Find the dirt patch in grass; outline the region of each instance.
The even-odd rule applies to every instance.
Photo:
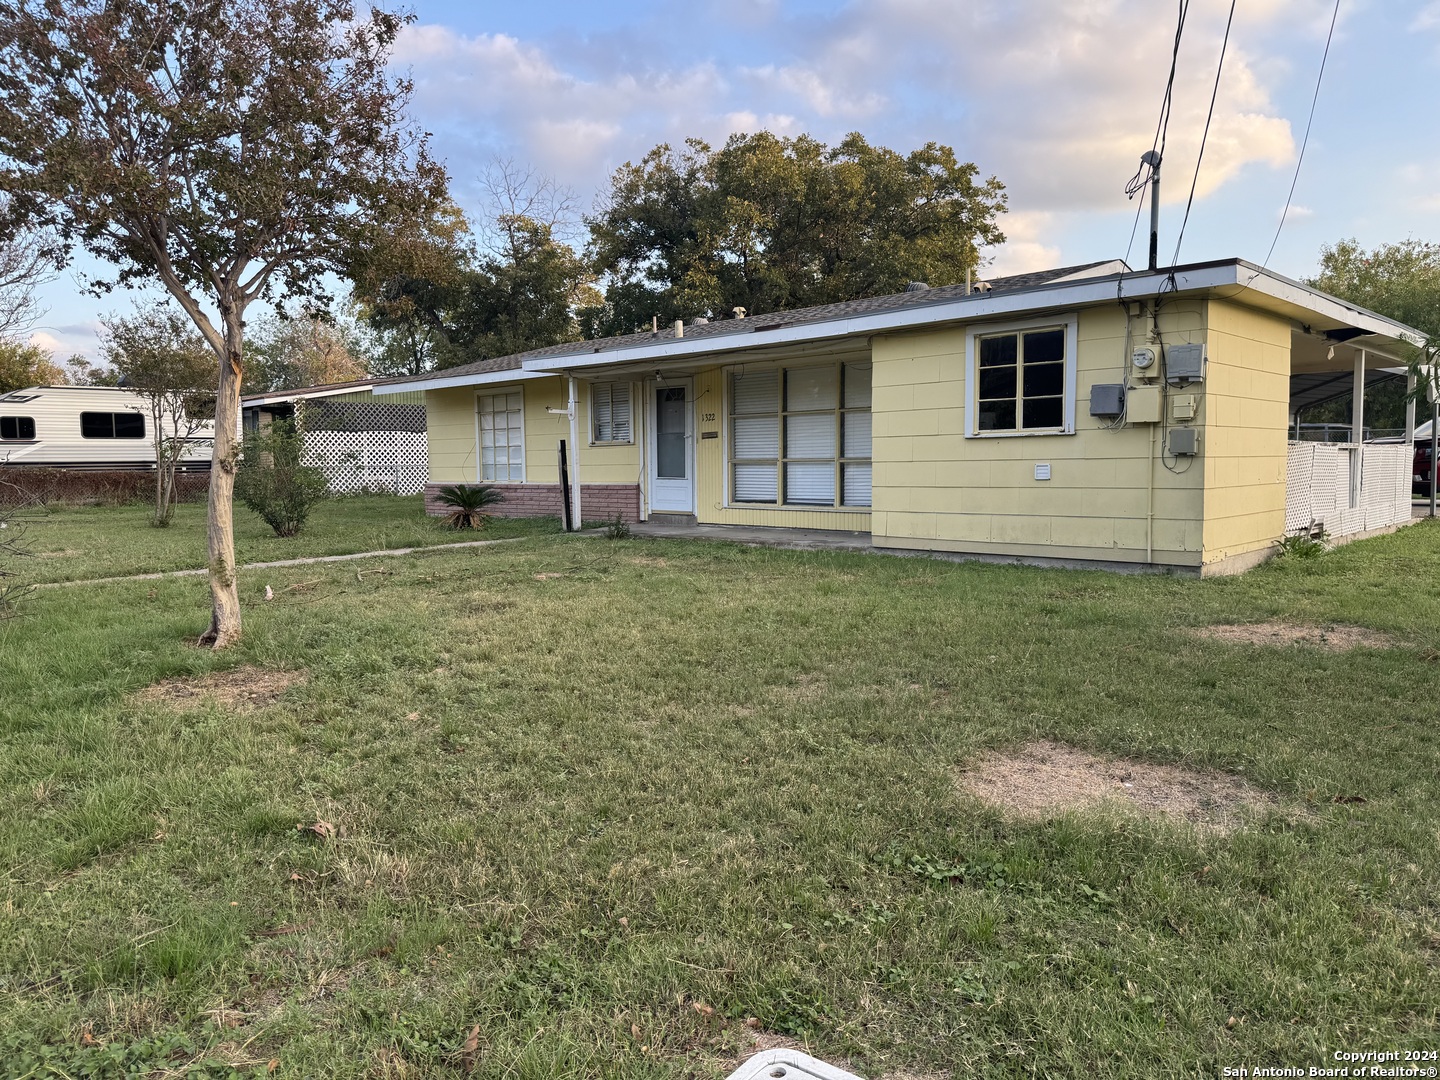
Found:
[[[196,676],[167,679],[138,692],[136,700],[147,702],[158,702],[182,708],[207,700],[236,711],[249,711],[271,705],[291,687],[305,682],[308,677],[303,671],[276,671],[248,665],[225,671]]]
[[[1026,746],[1014,754],[989,754],[959,775],[960,788],[1021,819],[1044,819],[1063,812],[1105,806],[1118,807],[1185,820],[1208,830],[1231,832],[1241,824],[1246,812],[1275,806],[1273,798],[1237,777],[1217,772],[1188,770],[1176,767],[1100,756],[1059,743],[1040,741]]]
[[[1279,646],[1302,645],[1337,651],[1345,651],[1357,648],[1390,648],[1396,644],[1393,639],[1379,632],[1355,626],[1343,625],[1318,626],[1272,619],[1264,623],[1209,626],[1195,629],[1195,635],[1206,639],[1242,644],[1265,646]]]

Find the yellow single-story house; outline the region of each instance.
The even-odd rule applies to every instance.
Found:
[[[1358,409],[1353,442],[1320,446],[1291,442],[1292,398],[1321,372],[1346,372],[1360,402],[1374,374],[1402,366],[1406,344],[1424,342],[1420,332],[1239,259],[1136,272],[1116,261],[937,288],[915,283],[899,294],[771,314],[691,323],[607,339],[575,342],[389,382],[374,393],[424,392],[431,494],[444,484],[486,482],[505,490],[501,513],[560,515],[559,443],[565,442],[575,518],[816,529],[867,535],[874,547],[1013,558],[1079,561],[1211,574],[1241,571],[1263,560],[1287,532],[1324,526],[1333,536],[1393,527],[1410,519],[1409,445],[1368,445]]]

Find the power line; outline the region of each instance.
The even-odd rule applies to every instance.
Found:
[[[1268,266],[1287,218],[1308,144],[1322,82],[1338,16],[1340,0],[1336,0],[1311,103],[1307,123],[1294,174],[1285,205],[1273,239],[1262,266]]]
[[[1181,246],[1188,219],[1192,206],[1206,144],[1215,106],[1236,5],[1236,0],[1231,0],[1216,76],[1196,164],[1185,212],[1180,230],[1171,266],[1178,265]]]

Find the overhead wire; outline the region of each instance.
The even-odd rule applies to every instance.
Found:
[[[1190,0],[1179,0],[1176,30],[1173,43],[1171,65],[1163,97],[1151,150],[1159,152],[1163,165],[1163,159],[1173,98],[1173,91],[1178,65],[1178,55],[1182,40]],[[1139,222],[1145,202],[1146,191],[1153,167],[1143,163],[1125,187],[1126,197],[1133,199],[1138,193],[1140,197],[1124,260],[1128,264]]]
[[[1236,6],[1236,0],[1231,0],[1213,89],[1190,190],[1171,266],[1178,265],[1180,251],[1194,198],[1215,107]]]
[[[1313,123],[1317,104],[1340,7],[1340,0],[1336,0],[1316,81],[1303,138],[1295,170],[1282,214],[1273,239],[1262,266],[1268,266],[1287,218],[1297,185]]]

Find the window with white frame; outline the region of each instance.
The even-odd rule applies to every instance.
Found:
[[[967,334],[967,380],[970,387],[968,432],[971,436],[1072,433],[1074,426],[1076,321],[1073,317],[1052,322],[1033,322],[1006,327],[976,327]]]
[[[810,365],[733,373],[730,385],[730,443],[731,499],[736,503],[815,507],[870,507],[871,501],[871,365],[867,362]]]
[[[625,382],[609,382],[591,384],[591,442],[596,443],[630,443],[633,439],[631,395],[631,385]]]
[[[523,401],[521,392],[517,390],[509,393],[477,395],[477,412],[481,467],[480,475],[481,481],[524,482],[523,418]]]

